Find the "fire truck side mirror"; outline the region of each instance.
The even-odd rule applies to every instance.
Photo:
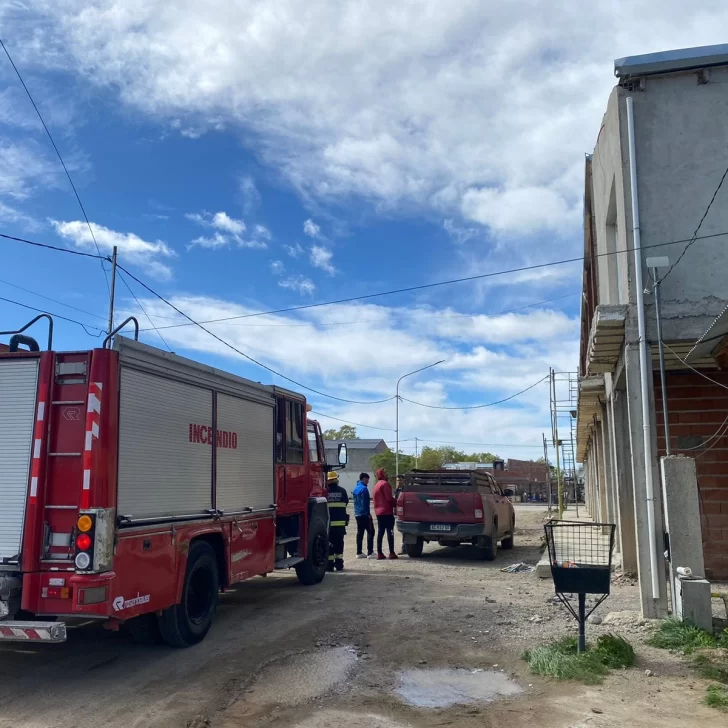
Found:
[[[347,446],[345,443],[340,443],[338,446],[338,462],[340,466],[345,467],[348,461]]]

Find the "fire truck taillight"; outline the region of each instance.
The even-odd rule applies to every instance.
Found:
[[[88,573],[97,573],[110,570],[113,558],[115,528],[114,509],[99,509],[86,510],[80,513],[76,523],[75,554],[74,560],[77,571]]]

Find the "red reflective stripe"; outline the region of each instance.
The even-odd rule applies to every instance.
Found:
[[[10,628],[4,627],[0,627],[0,634],[7,637],[14,637],[15,635],[12,629]]]
[[[41,640],[42,638],[35,629],[32,629],[28,628],[23,630],[30,640]]]
[[[31,463],[31,482],[29,502],[33,505],[37,503],[37,489],[41,466],[41,449],[44,432],[44,425],[45,413],[47,402],[47,385],[42,383],[39,388],[36,418],[34,426],[33,455]]]

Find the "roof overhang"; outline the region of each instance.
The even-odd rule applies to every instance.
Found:
[[[606,395],[604,374],[597,374],[580,378],[579,383],[579,392],[577,412],[576,449],[576,462],[584,462],[588,443],[596,422],[602,419],[602,403]]]
[[[602,305],[596,307],[589,334],[586,362],[586,375],[589,376],[614,371],[624,343],[627,305]]]
[[[692,70],[714,66],[728,64],[728,44],[716,45],[678,49],[621,58],[614,61],[614,74],[619,78],[651,75]]]

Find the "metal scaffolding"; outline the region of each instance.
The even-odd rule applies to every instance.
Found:
[[[550,388],[551,440],[544,436],[545,454],[548,463],[548,445],[554,448],[556,463],[556,471],[558,499],[558,518],[563,518],[563,513],[569,502],[574,503],[578,519],[578,503],[579,489],[576,459],[576,434],[578,391],[578,374],[574,372],[557,372],[550,368]],[[551,500],[549,496],[549,510],[551,507]]]

